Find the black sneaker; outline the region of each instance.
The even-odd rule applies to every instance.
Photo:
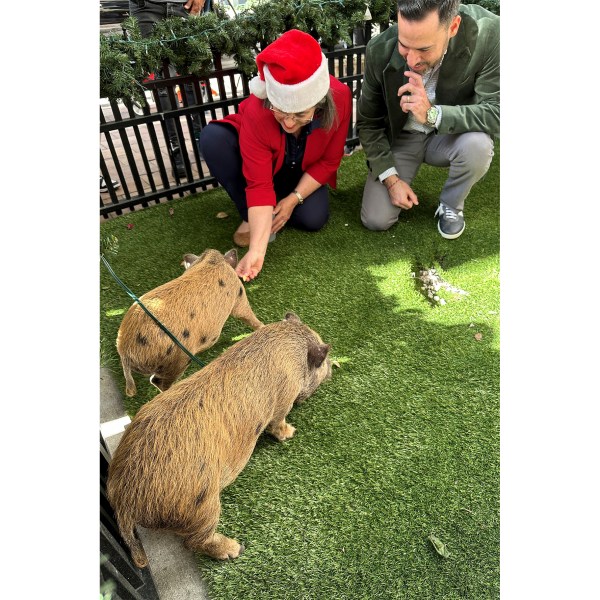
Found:
[[[108,187],[105,180],[102,175],[101,177],[100,175],[100,193],[105,193],[109,191]],[[111,179],[112,188],[115,189],[119,187],[120,187],[120,183],[118,181],[114,180]]]
[[[462,211],[457,211],[442,203],[441,202],[434,216],[439,217],[438,226],[439,233],[446,239],[456,239],[462,234],[465,228],[465,221]]]
[[[186,176],[186,172],[185,165],[183,157],[181,153],[180,147],[171,143],[171,156],[173,160],[174,166],[173,171],[173,178],[177,175],[180,179]]]

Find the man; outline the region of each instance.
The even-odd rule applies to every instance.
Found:
[[[143,38],[149,37],[155,24],[168,17],[178,17],[187,18],[191,15],[197,15],[210,9],[211,0],[129,0],[129,14],[138,20],[141,34]],[[170,146],[169,152],[175,163],[173,173],[180,177],[186,177],[186,169],[181,150],[182,145],[179,140],[175,123],[172,117],[165,121],[169,138]],[[168,110],[172,108],[166,88],[159,88],[158,93],[161,110]],[[189,105],[197,104],[192,84],[187,83],[183,86]],[[197,141],[201,128],[201,122],[198,114],[192,114],[194,135]],[[176,77],[176,70],[173,64],[169,64],[169,73],[171,77]],[[154,73],[156,79],[162,79],[163,75],[160,70]]]
[[[369,230],[387,230],[397,221],[401,210],[409,210],[420,203],[410,185],[422,163],[449,168],[448,177],[442,189],[436,214],[439,233],[446,239],[457,239],[465,230],[464,203],[472,187],[488,170],[493,154],[493,136],[499,132],[499,17],[477,5],[460,5],[460,0],[398,0],[398,24],[373,38],[366,47],[366,67],[361,95],[358,102],[357,129],[370,171],[363,193],[361,220]]]

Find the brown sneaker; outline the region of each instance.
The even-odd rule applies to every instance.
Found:
[[[233,241],[237,246],[242,247],[248,247],[250,242],[250,231],[241,233],[236,230],[233,235]]]

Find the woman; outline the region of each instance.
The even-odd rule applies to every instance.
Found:
[[[236,245],[250,248],[236,268],[237,274],[245,280],[256,278],[262,267],[270,236],[278,232],[287,224],[309,231],[319,230],[327,221],[329,214],[327,184],[335,188],[338,168],[342,158],[351,115],[352,105],[350,88],[329,74],[327,60],[315,38],[298,30],[289,30],[256,56],[259,74],[249,82],[251,95],[239,104],[239,112],[208,124],[203,130],[200,140],[201,150],[210,172],[224,188],[235,203],[242,220],[233,237]]]

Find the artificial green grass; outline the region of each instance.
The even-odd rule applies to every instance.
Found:
[[[341,364],[311,398],[291,412],[287,420],[298,428],[295,437],[282,445],[264,433],[243,473],[222,495],[223,506],[219,530],[245,544],[246,552],[234,561],[219,563],[198,554],[198,564],[213,600],[256,599],[478,599],[499,598],[499,145],[496,141],[496,155],[487,176],[474,187],[465,207],[466,231],[457,241],[441,239],[433,216],[446,171],[423,166],[413,184],[421,205],[401,215],[399,223],[386,232],[367,231],[360,222],[360,208],[366,168],[362,151],[342,160],[336,191],[331,191],[331,221],[318,233],[284,230],[269,247],[263,272],[245,288],[256,315],[266,323],[281,319],[291,309],[332,345],[331,356]],[[227,252],[239,220],[233,205],[223,190],[213,190],[102,223],[101,236],[116,235],[119,243],[118,255],[108,257],[117,274],[139,295],[180,274],[182,254],[212,248]],[[124,381],[114,343],[122,317],[132,301],[101,266],[101,355],[124,390]],[[411,274],[419,267],[434,267],[447,282],[469,293],[463,296],[448,294],[445,307],[431,304]],[[218,343],[199,357],[208,363],[250,330],[237,320],[229,318]],[[132,417],[141,404],[155,396],[155,389],[137,376],[138,396],[124,401]],[[448,546],[449,559],[438,555],[428,537],[432,533]],[[217,212],[226,211],[231,217],[217,220]],[[191,365],[185,376],[199,367]]]

